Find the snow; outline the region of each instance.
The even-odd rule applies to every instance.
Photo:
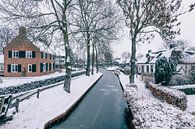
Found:
[[[114,71],[120,68],[117,66],[111,66],[106,68],[106,69],[110,71]]]
[[[188,110],[190,112],[194,112],[195,114],[195,95],[187,95],[188,105],[187,111]]]
[[[195,63],[195,54],[193,55],[184,56],[183,60],[182,58],[181,61],[183,63]]]
[[[4,77],[0,78],[3,80],[3,83],[0,83],[0,88],[7,87],[11,86],[18,85],[31,82],[35,81],[42,80],[46,79],[60,76],[65,75],[65,71],[64,70],[61,72],[57,72],[46,75],[33,77]],[[81,72],[79,71],[74,71],[77,72]]]
[[[126,87],[126,84],[128,84],[128,76],[121,73],[119,77],[123,86],[125,90],[125,95],[134,116],[133,123],[134,124],[136,129],[177,129],[175,128],[184,129],[195,129],[195,125],[194,120],[195,122],[195,117],[192,115],[187,111],[184,112],[173,106],[166,103],[164,103],[154,97],[149,90],[145,88],[145,84],[137,78],[135,78],[135,83],[137,86],[137,88],[131,87]],[[190,99],[194,100],[194,96]]]
[[[59,115],[65,112],[83,95],[94,83],[94,82],[103,74],[99,73],[90,77],[83,75],[80,76],[75,79],[72,80],[71,85],[71,92],[69,95],[67,92],[63,91],[63,85],[58,86],[44,91],[40,93],[40,97],[38,100],[35,95],[28,100],[22,102],[19,106],[19,111],[20,112],[15,115],[14,114],[13,120],[8,122],[4,125],[0,126],[0,129],[43,129],[45,123]]]
[[[145,88],[145,84],[142,80],[141,82],[141,76],[137,76],[136,78],[135,76],[135,83],[137,86],[138,90],[140,93],[145,95],[146,96],[151,97],[155,98],[154,97],[149,90]],[[119,76],[120,80],[124,90],[126,90],[128,87],[125,85],[129,84],[129,75],[126,75],[121,72]]]
[[[184,89],[195,88],[195,84],[191,85],[184,85],[174,86],[170,86],[170,88],[180,89]]]
[[[4,55],[0,55],[0,64],[3,63],[4,63]]]

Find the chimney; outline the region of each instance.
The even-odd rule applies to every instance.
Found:
[[[21,39],[27,39],[26,34],[26,28],[24,26],[20,26],[22,27],[19,27],[19,33],[18,38]]]

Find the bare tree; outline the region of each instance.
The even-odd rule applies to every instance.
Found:
[[[3,48],[9,43],[12,38],[16,35],[14,30],[11,28],[7,27],[3,27],[1,28],[0,29],[0,53],[3,52]]]
[[[178,22],[178,16],[179,16],[185,13],[193,10],[194,6],[194,4],[191,5],[189,10],[185,12],[180,13],[180,9],[182,0],[116,0],[123,11],[123,12],[126,19],[126,25],[129,29],[130,31],[131,43],[131,50],[132,54],[131,59],[131,73],[129,79],[130,83],[134,83],[135,68],[136,68],[135,64],[136,60],[136,45],[138,42],[142,42],[147,41],[152,38],[154,37],[154,33],[158,33],[162,38],[166,40],[168,39],[172,39],[176,36],[175,35],[180,33],[178,26],[182,23]]]
[[[64,0],[60,1],[54,0],[44,0],[40,1],[32,0],[2,0],[1,4],[0,5],[0,10],[5,14],[1,17],[4,19],[11,22],[16,21],[21,22],[30,29],[36,34],[32,34],[34,38],[40,41],[45,42],[46,45],[50,45],[51,43],[52,42],[48,42],[48,38],[52,38],[49,40],[52,41],[54,35],[56,34],[63,39],[63,44],[65,52],[65,66],[66,70],[65,77],[64,86],[64,90],[70,93],[71,72],[70,61],[70,55],[69,55],[71,51],[69,40],[69,23],[71,7],[73,6],[73,0]]]
[[[122,54],[122,57],[125,64],[126,64],[128,59],[130,59],[131,54],[128,52],[124,51]]]
[[[90,54],[91,44],[92,46],[92,54],[93,58],[92,59],[94,58],[95,45],[92,41],[95,34],[105,38],[107,39],[111,37],[107,35],[112,35],[112,39],[113,37],[113,40],[117,38],[113,36],[114,35],[116,35],[117,30],[119,26],[120,21],[120,17],[118,15],[117,10],[116,10],[111,2],[106,0],[78,0],[78,5],[76,9],[75,10],[77,11],[75,15],[76,15],[77,18],[75,18],[75,23],[78,23],[74,26],[78,27],[76,32],[80,32],[84,33],[82,34],[85,38],[86,42],[87,54],[87,64],[86,75],[90,76]],[[91,61],[94,62],[94,61],[95,60]]]

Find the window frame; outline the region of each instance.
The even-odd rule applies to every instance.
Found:
[[[18,71],[18,64],[11,64],[11,73],[17,73]],[[17,67],[16,68],[16,66],[17,66]]]
[[[19,51],[12,51],[12,58],[19,58]],[[16,55],[16,53],[17,53],[17,54]]]
[[[46,63],[42,63],[43,65],[43,69],[42,67],[43,71],[41,72],[47,72],[46,65]]]
[[[32,73],[33,72],[32,68],[33,70],[32,65],[33,64],[28,64],[28,72]],[[31,67],[31,72],[30,69],[30,65]]]
[[[25,53],[27,54],[25,55],[27,59],[28,58],[32,58],[32,51],[26,51]]]

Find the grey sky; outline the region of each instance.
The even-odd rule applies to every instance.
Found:
[[[191,12],[180,17],[180,20],[182,24],[180,25],[181,31],[181,35],[177,36],[176,40],[177,39],[181,39],[189,41],[191,44],[191,45],[195,46],[195,10]],[[113,45],[114,57],[121,57],[122,53],[122,52],[127,51],[131,52],[129,51],[131,50],[130,45],[130,39],[128,37],[128,29],[125,29],[126,33],[126,35],[120,39],[118,44],[117,45],[115,44]],[[138,53],[146,54],[149,49],[151,49],[153,51],[158,50],[163,42],[159,36],[157,36],[151,41],[153,42],[149,44],[145,43],[146,44],[140,43],[138,46],[137,54]],[[183,10],[185,10],[189,4],[194,2],[194,0],[183,0]]]

